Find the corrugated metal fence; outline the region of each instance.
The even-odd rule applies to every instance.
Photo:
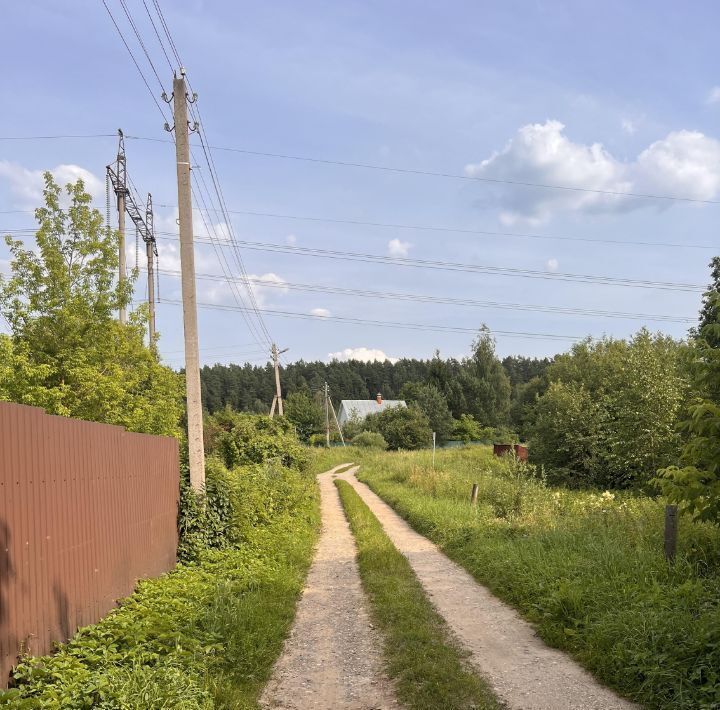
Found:
[[[138,579],[160,575],[174,566],[176,558],[179,467],[177,442],[172,438],[130,433],[119,427],[47,415],[40,409],[0,402],[0,688],[5,686],[9,672],[19,653],[43,654],[52,650],[53,641],[68,639],[78,627],[96,622],[114,606],[116,600],[131,593]]]

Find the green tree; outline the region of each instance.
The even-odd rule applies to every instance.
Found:
[[[466,414],[462,414],[459,419],[455,421],[453,436],[465,443],[479,440],[481,437],[481,428],[472,415]]]
[[[45,408],[50,413],[126,426],[129,430],[158,434],[177,434],[182,408],[182,381],[176,373],[159,363],[156,352],[144,346],[147,317],[144,309],[133,312],[127,325],[121,325],[113,316],[121,304],[128,304],[132,287],[130,278],[122,286],[114,283],[118,259],[118,234],[104,226],[101,214],[90,207],[91,199],[80,180],[66,187],[70,207],[62,209],[60,187],[45,173],[45,206],[35,211],[39,226],[35,236],[35,248],[28,248],[23,241],[5,237],[12,255],[10,278],[0,279],[0,309],[12,328],[11,341],[1,346],[12,355],[6,363],[2,397]]]
[[[398,450],[412,450],[429,447],[432,441],[432,434],[428,419],[424,413],[416,406],[395,407],[366,418],[366,426],[368,430],[380,433],[386,442],[389,449]]]
[[[495,353],[495,343],[489,331],[484,326],[473,343],[471,357],[467,359],[458,379],[460,387],[464,390],[468,411],[475,419],[485,425],[497,426],[507,423],[509,418],[511,388],[510,381]]]
[[[418,406],[428,419],[432,431],[436,432],[438,445],[442,444],[451,436],[454,425],[454,421],[449,409],[445,398],[441,391],[433,385],[419,382],[411,382],[404,384],[400,392],[400,398]]]
[[[319,432],[323,429],[324,421],[324,414],[320,405],[306,391],[298,391],[290,394],[285,401],[285,416],[296,428],[297,433],[301,440],[307,443],[309,441],[312,434]]]
[[[663,492],[672,502],[679,503],[693,518],[720,524],[720,292],[711,289],[706,295],[699,331],[687,354],[687,365],[691,374],[694,393],[694,398],[688,409],[687,419],[683,423],[683,428],[688,437],[682,451],[681,466],[671,466],[660,471],[657,481]],[[720,262],[713,260],[716,266]]]
[[[595,485],[621,487],[647,483],[659,466],[668,465],[676,459],[681,445],[678,424],[680,413],[687,398],[688,385],[681,357],[684,346],[668,337],[642,330],[629,341],[606,339],[597,341],[587,340],[574,346],[571,353],[558,356],[547,372],[551,383],[546,393],[539,398],[533,424],[530,450],[533,458],[561,475]]]

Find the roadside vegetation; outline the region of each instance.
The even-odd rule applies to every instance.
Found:
[[[181,514],[180,564],[169,575],[140,582],[135,593],[98,623],[81,630],[51,656],[24,659],[13,673],[11,690],[0,694],[0,707],[23,709],[98,708],[105,710],[151,710],[162,708],[196,710],[254,708],[288,632],[310,562],[319,524],[316,488],[313,478],[303,471],[269,462],[227,469],[218,458],[208,459],[206,495],[198,498],[185,486]],[[262,444],[237,438],[233,440],[239,452]],[[245,435],[257,421],[256,417],[244,429]]]
[[[491,689],[467,666],[464,653],[449,633],[445,623],[427,598],[408,561],[394,546],[371,511],[347,482],[337,480],[336,485],[358,547],[358,563],[363,586],[369,598],[372,616],[384,635],[384,654],[389,677],[394,680],[397,697],[407,710],[462,709],[494,709],[500,707]]]
[[[678,556],[671,565],[663,557],[663,502],[637,493],[595,490],[580,491],[548,486],[540,469],[511,459],[494,457],[489,447],[470,447],[437,453],[434,470],[429,452],[383,453],[354,450],[345,452],[346,459],[362,464],[359,477],[392,506],[418,531],[431,539],[478,580],[532,621],[546,643],[566,650],[604,682],[650,708],[707,708],[720,706],[720,685],[716,671],[720,666],[720,530],[713,525],[681,520]],[[478,506],[470,506],[471,484],[479,483]]]
[[[81,629],[52,655],[23,658],[12,674],[9,691],[0,692],[0,707],[19,708],[128,710],[236,708],[253,707],[287,635],[310,562],[319,524],[317,491],[314,479],[306,470],[310,456],[287,419],[235,413],[226,409],[206,419],[206,488],[200,496],[192,491],[183,470],[180,493],[178,567],[161,578],[139,582],[135,592],[98,623]],[[24,240],[7,239],[12,255],[10,277],[0,277],[0,311],[11,326],[10,335],[0,335],[0,399],[42,407],[50,413],[124,426],[132,431],[176,436],[183,447],[183,377],[161,363],[155,343],[144,344],[148,313],[141,307],[133,312],[124,326],[115,319],[118,307],[129,304],[134,274],[123,284],[117,286],[118,234],[104,225],[81,181],[66,187],[67,199],[49,174],[45,175],[45,206],[35,212],[39,224],[32,249]]]

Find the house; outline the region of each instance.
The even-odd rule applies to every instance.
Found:
[[[379,392],[374,400],[342,400],[338,412],[338,422],[341,428],[354,416],[362,420],[372,414],[376,414],[395,407],[406,407],[406,402],[402,400],[384,400]]]

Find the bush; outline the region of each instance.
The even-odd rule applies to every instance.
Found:
[[[352,445],[367,448],[372,448],[384,450],[388,448],[388,444],[380,433],[367,431],[359,434],[352,439]]]
[[[270,418],[269,416],[238,413],[228,408],[206,418],[205,423],[205,452],[216,454],[228,469],[243,465],[260,464],[270,460],[275,460],[283,466],[303,471],[309,462],[308,452],[298,439],[292,424],[283,417]]]
[[[687,397],[688,389],[687,375],[683,368],[681,353],[687,347],[665,336],[653,335],[643,329],[629,341],[589,340],[574,346],[571,353],[558,356],[547,372],[551,383],[546,393],[538,399],[529,449],[534,460],[557,472],[570,469],[577,479],[591,485],[615,488],[646,485],[658,468],[675,463],[680,452],[679,417]]]
[[[428,420],[425,414],[418,408],[411,406],[409,407],[395,407],[371,416],[366,419],[366,428],[370,431],[380,433],[387,443],[388,449],[399,450],[411,450],[429,447],[432,441],[432,434]]]
[[[301,391],[290,394],[285,402],[285,415],[290,422],[295,426],[297,434],[303,442],[308,442],[312,435],[321,431],[324,427],[324,417],[322,407],[306,392]]]

